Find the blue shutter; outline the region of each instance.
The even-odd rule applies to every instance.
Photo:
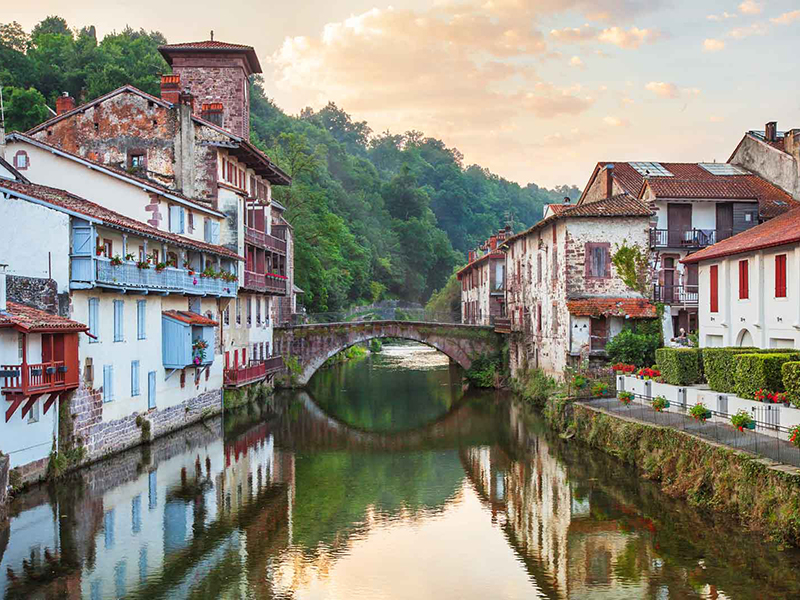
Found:
[[[99,342],[99,332],[98,328],[99,320],[99,298],[89,298],[89,332],[98,339],[90,338],[89,343],[95,343]]]
[[[114,399],[113,380],[113,365],[104,365],[103,370],[103,402],[109,402]]]
[[[146,339],[146,300],[138,300],[137,303],[137,339]]]
[[[123,342],[123,315],[124,301],[119,300],[115,300],[113,305],[114,307],[114,342]]]
[[[211,244],[211,223],[210,219],[206,218],[204,220],[204,241]]]
[[[180,209],[179,207],[180,221],[180,228],[179,233],[183,234],[185,231],[185,210],[181,207]]]
[[[211,244],[219,244],[220,234],[220,223],[212,220],[211,225],[212,230],[211,235]]]
[[[131,362],[131,396],[138,396],[140,393],[140,364],[139,360],[135,360]]]
[[[150,371],[148,374],[148,409],[156,408],[156,371]]]

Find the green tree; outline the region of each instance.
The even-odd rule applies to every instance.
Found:
[[[39,91],[33,88],[25,89],[13,87],[5,87],[3,90],[5,122],[7,131],[26,131],[49,117],[45,99]]]

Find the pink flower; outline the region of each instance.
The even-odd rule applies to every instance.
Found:
[[[193,285],[197,285],[198,283],[198,282],[197,278],[194,278],[193,281]]]

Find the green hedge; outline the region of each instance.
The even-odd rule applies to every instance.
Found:
[[[666,347],[655,350],[656,362],[663,378],[666,383],[674,385],[690,385],[702,381],[702,351],[698,348],[670,348]]]
[[[793,361],[783,363],[781,371],[784,389],[787,393],[787,397],[794,406],[800,407],[800,362]]]
[[[762,389],[770,391],[783,391],[782,370],[783,364],[794,360],[800,360],[800,353],[787,353],[783,354],[773,353],[748,353],[735,355],[736,368],[734,377],[735,381],[735,393],[742,398],[753,399],[756,391]]]
[[[723,393],[736,393],[734,376],[736,367],[735,356],[740,354],[751,353],[759,354],[766,353],[776,353],[776,349],[762,349],[750,347],[718,348],[711,348],[707,347],[702,349],[703,368],[706,380],[712,390]]]

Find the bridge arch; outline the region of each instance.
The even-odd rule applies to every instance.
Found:
[[[482,354],[497,352],[501,347],[499,335],[490,327],[454,324],[442,324],[399,321],[373,321],[367,322],[320,324],[283,327],[275,329],[275,349],[285,357],[292,356],[298,360],[301,371],[291,383],[296,386],[305,386],[317,370],[331,357],[348,347],[374,339],[396,338],[418,342],[440,351],[465,369],[469,369],[474,358]]]

